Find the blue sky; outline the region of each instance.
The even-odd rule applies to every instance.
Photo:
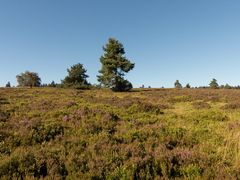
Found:
[[[96,76],[101,66],[99,60],[103,52],[102,47],[107,41],[109,37],[114,37],[124,44],[127,58],[131,59],[136,65],[135,69],[126,76],[136,88],[142,85],[156,87],[172,87],[175,80],[179,79],[183,85],[189,83],[194,86],[207,85],[212,78],[216,78],[220,84],[228,83],[232,85],[240,85],[240,10],[240,0],[201,0],[197,1],[189,0],[120,0],[38,0],[0,0],[0,86],[4,86],[9,80],[14,86],[16,82],[15,76],[26,70],[38,72],[43,82],[48,83],[53,80],[58,82],[65,77],[67,68],[76,63],[82,63],[88,71],[90,83],[97,83]]]

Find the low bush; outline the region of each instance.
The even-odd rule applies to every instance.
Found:
[[[33,127],[32,128],[29,137],[32,144],[39,143],[47,142],[51,140],[55,139],[56,136],[63,136],[64,132],[64,127],[56,123],[44,124],[40,123],[38,124],[37,124]]]
[[[0,166],[0,176],[1,178],[5,178],[9,177],[15,179],[23,179],[27,176],[30,178],[32,178],[38,174],[38,169],[36,159],[33,153],[29,152],[19,152],[18,154],[14,154],[11,158],[7,158],[1,161]]]
[[[6,122],[9,117],[10,117],[10,113],[9,112],[5,112],[0,110],[0,122]]]
[[[188,115],[187,119],[189,119],[191,121],[197,122],[199,123],[203,121],[214,121],[221,122],[229,120],[229,117],[224,113],[219,111],[213,110],[199,110],[199,111],[191,113],[192,114]]]
[[[150,113],[159,114],[163,114],[163,112],[158,105],[156,105],[149,103],[143,102],[139,102],[132,105],[132,106],[128,108],[128,110],[130,113],[143,112]]]
[[[196,101],[198,102],[193,102],[192,105],[194,109],[210,109],[211,107],[208,103],[200,101]]]
[[[231,110],[235,110],[240,109],[240,102],[231,102],[227,104],[222,107],[222,109]]]

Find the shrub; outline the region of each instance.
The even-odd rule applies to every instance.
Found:
[[[7,159],[3,160],[0,164],[0,177],[8,177],[20,179],[24,179],[27,175],[29,177],[33,177],[37,174],[38,170],[36,159],[33,153],[29,152],[21,152],[17,154],[16,153],[9,159]]]
[[[182,96],[178,96],[172,97],[168,100],[173,103],[187,102],[191,101],[191,98],[190,97],[185,95],[180,95]]]
[[[202,169],[197,165],[195,164],[191,164],[186,166],[180,167],[180,175],[187,178],[193,179],[197,177],[200,177],[202,173]]]
[[[231,110],[233,110],[240,109],[240,103],[238,102],[231,102],[227,104],[222,107],[222,109]]]
[[[147,112],[158,114],[163,114],[163,113],[160,108],[160,106],[145,102],[138,102],[132,105],[132,106],[128,108],[128,111],[133,113],[133,112],[137,113],[135,112],[145,112],[149,113]]]
[[[10,117],[10,113],[9,112],[5,112],[0,110],[0,122],[6,122],[9,117]]]
[[[203,121],[225,121],[229,120],[229,117],[224,113],[219,111],[213,110],[199,110],[199,111],[191,113],[192,114],[189,114],[187,118],[192,121],[198,122],[199,123]]]
[[[196,101],[198,102],[193,102],[192,105],[194,109],[210,109],[211,107],[208,103],[200,101]]]
[[[36,124],[32,129],[30,133],[31,142],[34,143],[41,143],[47,141],[45,142],[52,140],[57,136],[59,135],[63,135],[64,131],[63,125],[62,127],[61,125],[54,123],[50,124]]]

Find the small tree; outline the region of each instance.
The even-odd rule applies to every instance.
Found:
[[[176,80],[176,82],[174,84],[175,88],[179,88],[178,89],[182,88],[182,86],[180,82],[178,81],[180,80]]]
[[[8,88],[12,87],[11,86],[10,82],[7,82],[6,87]]]
[[[190,83],[186,84],[185,88],[191,88],[190,84],[188,84]]]
[[[53,80],[49,85],[48,83],[48,87],[56,87],[57,86],[55,82]]]
[[[85,70],[82,64],[79,63],[74,65],[69,69],[68,70],[67,68],[68,74],[62,82],[63,85],[69,87],[80,88],[86,88],[90,85],[87,81],[88,75],[86,75],[87,70]]]
[[[20,74],[16,76],[18,84],[21,87],[39,87],[41,84],[41,80],[38,74],[34,72],[26,71],[25,72]]]
[[[104,48],[103,46],[104,54],[100,59],[102,66],[101,70],[99,71],[100,75],[97,76],[100,83],[102,85],[106,87],[110,88],[114,91],[128,91],[132,88],[132,84],[128,81],[124,79],[124,75],[128,72],[134,68],[134,64],[129,61],[131,60],[126,59],[124,56],[125,53],[123,45],[117,40],[112,38],[110,38],[108,42]]]
[[[213,78],[209,85],[211,87],[209,88],[216,89],[219,87],[219,86],[216,79]]]
[[[232,85],[231,87],[228,83],[223,87],[226,89],[232,89]]]
[[[41,87],[48,87],[48,84],[44,83],[43,84],[42,82]]]

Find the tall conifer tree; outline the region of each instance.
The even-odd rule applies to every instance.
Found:
[[[107,44],[103,47],[104,53],[101,57],[100,60],[102,67],[100,71],[99,70],[100,75],[96,77],[98,77],[98,81],[104,86],[110,88],[114,91],[128,91],[132,88],[132,84],[127,80],[124,79],[124,75],[128,72],[134,68],[135,64],[130,62],[130,60],[129,60],[124,56],[125,52],[123,45],[117,40],[113,38],[110,38]]]

